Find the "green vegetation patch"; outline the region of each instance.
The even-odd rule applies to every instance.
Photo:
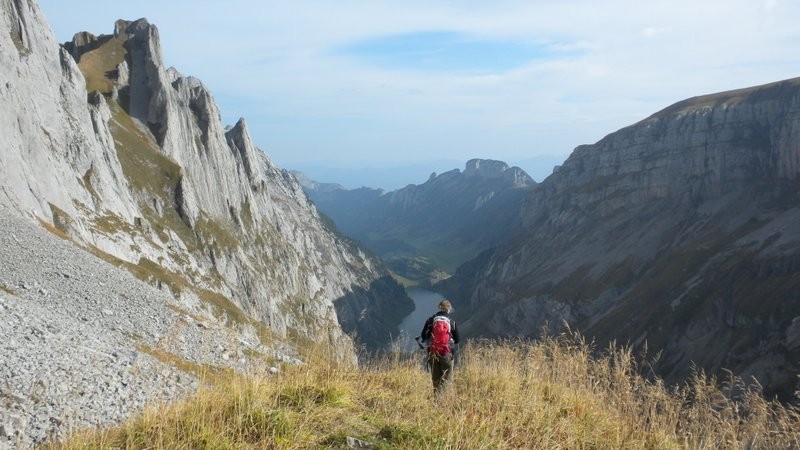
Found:
[[[383,441],[380,448],[416,448],[421,449],[442,448],[446,448],[446,442],[444,438],[440,436],[430,427],[425,424],[414,424],[400,423],[398,424],[388,424],[383,426],[379,431],[378,436]]]
[[[123,45],[123,39],[112,37],[95,49],[81,55],[80,61],[78,65],[86,80],[87,91],[90,92],[98,91],[104,94],[110,94],[113,88],[116,76],[112,76],[117,69],[117,66],[125,60],[127,52]]]
[[[463,263],[477,256],[483,248],[476,242],[467,243],[444,240],[439,236],[433,236],[422,238],[406,238],[404,241],[416,249],[417,254],[426,256],[427,261],[434,267],[440,269],[434,274],[445,274],[448,272],[452,273]]]
[[[66,233],[43,219],[37,216],[35,216],[40,225],[46,230],[52,234],[64,240],[71,240],[70,236]]]
[[[407,289],[421,286],[421,282],[417,280],[413,280],[405,277],[396,273],[397,272],[390,271],[390,274],[394,280],[402,286]]]
[[[120,216],[110,211],[106,210],[102,215],[94,218],[92,222],[92,228],[96,231],[108,235],[113,235],[120,232],[133,236],[136,232],[132,224],[128,223]]]
[[[240,218],[246,229],[249,231],[253,230],[255,224],[252,212],[250,202],[246,200],[241,206]]]
[[[150,283],[168,287],[174,296],[185,290],[193,291],[201,300],[214,307],[219,314],[226,317],[233,323],[255,325],[259,323],[251,319],[237,306],[228,298],[218,293],[192,286],[182,274],[168,270],[159,264],[146,258],[141,258],[137,264],[130,263],[105,252],[95,247],[90,247],[89,250],[96,256],[118,267],[125,268],[140,280]],[[266,332],[261,331],[264,336],[270,335]]]
[[[166,204],[171,204],[175,189],[182,177],[181,168],[176,162],[161,153],[150,134],[139,127],[127,113],[113,100],[108,101],[113,116],[109,122],[111,132],[114,139],[118,158],[121,164],[123,172],[132,187],[140,191],[145,191],[166,201]]]
[[[233,369],[223,367],[208,365],[201,365],[161,349],[140,344],[135,347],[140,352],[148,354],[163,363],[174,367],[184,372],[193,374],[200,379],[209,382],[218,382],[227,378],[233,375]]]
[[[240,324],[248,324],[253,321],[239,307],[226,297],[216,292],[198,288],[194,288],[193,290],[198,296],[202,300],[208,304],[213,305],[219,314],[223,314],[232,322]]]
[[[197,322],[202,322],[205,320],[202,318],[197,316],[190,313],[184,309],[179,307],[179,306],[172,304],[170,304],[166,306],[171,309],[177,313],[184,316],[188,317]]]
[[[189,251],[195,251],[199,249],[195,233],[174,208],[175,197],[182,179],[182,169],[177,163],[162,153],[149,133],[141,129],[125,111],[115,101],[109,101],[109,106],[112,112],[110,127],[123,173],[132,188],[152,198],[152,200],[140,205],[145,217],[153,226],[155,232],[163,243],[169,242],[170,237],[166,230],[171,230],[183,241]],[[161,205],[162,214],[156,212],[154,202]]]
[[[163,208],[162,214],[158,214],[149,204],[141,203],[141,210],[145,218],[152,226],[159,240],[164,244],[169,243],[172,239],[169,232],[173,232],[184,244],[189,252],[196,252],[202,249],[196,235],[190,226],[180,216],[176,210],[171,207]],[[180,260],[184,258],[173,251],[172,255],[177,256],[176,260]]]
[[[393,276],[399,283],[405,287],[410,287],[421,286],[428,287],[439,281],[448,278],[449,274],[439,269],[426,258],[419,256],[410,258],[400,257],[389,258],[386,262]]]
[[[348,393],[342,387],[334,385],[321,386],[305,384],[298,386],[288,386],[280,393],[278,403],[282,406],[286,407],[303,408],[313,406],[325,405],[337,407],[347,406],[349,404]]]
[[[17,50],[19,55],[21,58],[26,57],[30,55],[31,51],[24,43],[21,35],[21,31],[16,23],[15,23],[9,31],[9,35]]]
[[[53,220],[52,224],[37,216],[35,216],[40,225],[46,230],[52,234],[64,240],[71,240],[69,234],[69,230],[74,220],[67,213],[51,203],[49,203]]]
[[[95,202],[99,202],[100,198],[93,185],[91,179],[94,174],[94,166],[91,166],[86,172],[83,177],[79,179],[79,183],[89,192],[92,198]]]
[[[0,283],[0,291],[6,292],[7,293],[11,295],[16,295],[16,292],[11,288],[2,283]]]
[[[194,228],[198,236],[208,245],[218,253],[223,251],[229,253],[234,250],[239,246],[239,240],[235,236],[236,232],[232,226],[210,218],[206,216],[202,216],[196,222]]]

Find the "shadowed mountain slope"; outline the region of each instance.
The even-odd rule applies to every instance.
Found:
[[[348,236],[358,240],[377,254],[389,260],[392,267],[401,272],[412,270],[412,266],[426,261],[437,267],[451,271],[459,264],[501,241],[512,228],[523,199],[535,183],[523,170],[498,161],[474,159],[467,162],[464,172],[456,169],[438,175],[434,173],[425,183],[387,192],[378,189],[364,188],[347,190],[337,185],[316,183],[307,179],[303,185],[310,198],[322,212],[331,217],[339,229]]]
[[[461,305],[463,330],[470,335],[537,336],[543,326],[556,330],[564,320],[601,342],[628,342],[663,353],[657,367],[669,380],[677,381],[688,375],[694,364],[713,373],[725,367],[746,378],[753,376],[770,392],[788,397],[798,386],[800,346],[800,79],[694,98],[675,104],[636,124],[611,134],[595,144],[578,147],[561,168],[528,195],[521,216],[522,224],[503,245],[463,265],[452,278],[437,286]]]

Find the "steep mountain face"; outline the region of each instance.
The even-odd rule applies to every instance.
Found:
[[[163,67],[158,30],[144,19],[116,22],[114,35],[77,34],[72,42],[58,46],[34,2],[5,0],[2,4],[3,22],[0,95],[3,164],[0,168],[0,203],[24,215],[32,214],[114,263],[130,268],[142,278],[169,288],[186,309],[220,313],[231,323],[253,320],[265,324],[276,336],[328,344],[343,358],[352,358],[351,341],[341,330],[360,332],[360,322],[383,322],[387,328],[378,333],[370,323],[359,335],[377,346],[392,330],[391,314],[411,309],[411,302],[376,260],[328,231],[293,176],[277,168],[252,142],[243,119],[233,127],[223,128],[214,99],[200,81]],[[360,315],[338,321],[335,309],[359,311]]]
[[[356,358],[349,332],[373,347],[388,344],[399,320],[414,306],[381,263],[325,225],[293,176],[277,168],[252,142],[244,119],[225,129],[213,98],[200,81],[163,67],[157,29],[145,20],[117,21],[113,35],[97,36],[82,31],[62,47],[56,42],[37,5],[32,0],[0,0],[0,237],[0,376],[0,446],[28,447],[77,427],[107,426],[139,411],[147,401],[171,401],[198,388],[197,375],[221,366],[247,370],[282,361],[296,363],[299,346],[311,344],[346,362]]]
[[[555,330],[564,320],[598,340],[647,346],[651,352],[664,350],[658,366],[668,380],[677,381],[688,375],[693,363],[713,373],[725,367],[746,378],[754,376],[768,392],[788,396],[797,388],[800,369],[800,129],[800,78],[768,85],[689,99],[674,105],[634,125],[611,134],[594,145],[579,146],[559,170],[535,188],[524,204],[521,226],[507,242],[460,267],[455,276],[438,286],[461,305],[462,326],[467,335],[536,336],[544,326]]]
[[[384,258],[412,258],[421,256],[432,260],[436,265],[451,269],[485,249],[496,244],[509,232],[525,195],[535,183],[523,170],[498,161],[474,159],[468,161],[463,172],[457,169],[438,175],[434,174],[422,185],[409,185],[401,189],[387,193],[382,190],[366,188],[347,190],[338,185],[314,183],[306,179],[303,185],[310,198],[323,213],[328,214],[342,232],[358,240]]]

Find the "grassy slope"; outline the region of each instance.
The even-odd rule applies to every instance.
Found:
[[[112,90],[113,86],[113,82],[108,78],[108,74],[116,70],[118,64],[123,62],[127,53],[123,45],[122,40],[112,37],[98,48],[83,55],[78,65],[85,77],[88,92],[99,91],[105,94],[109,94]]]
[[[535,343],[477,344],[466,348],[452,388],[437,403],[432,401],[430,382],[415,360],[399,358],[381,360],[361,369],[334,366],[322,358],[310,360],[305,366],[287,367],[277,376],[235,376],[203,389],[191,400],[181,404],[151,407],[144,414],[115,429],[75,434],[59,448],[71,449],[86,448],[346,448],[346,437],[352,436],[382,448],[637,448],[788,448],[800,446],[800,411],[766,401],[755,391],[739,390],[739,401],[734,401],[701,375],[681,389],[668,390],[658,381],[649,381],[638,375],[629,350],[614,350],[593,358],[591,348],[578,337],[564,337]],[[725,385],[727,391],[737,391],[735,383]]]

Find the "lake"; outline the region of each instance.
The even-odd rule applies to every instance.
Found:
[[[438,309],[438,304],[444,297],[437,293],[432,291],[420,288],[409,288],[407,291],[408,296],[412,299],[415,305],[415,310],[407,316],[404,319],[400,324],[401,335],[396,341],[399,348],[408,351],[413,351],[418,348],[414,338],[419,335],[427,319],[435,313]]]

